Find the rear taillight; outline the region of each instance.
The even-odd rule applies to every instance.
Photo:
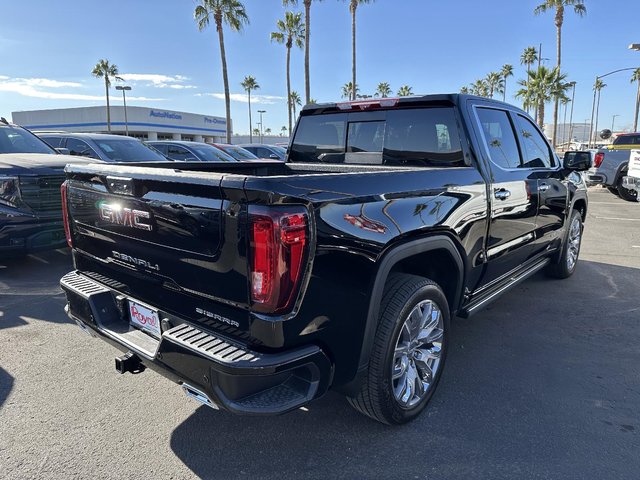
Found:
[[[594,164],[593,164],[595,168],[599,168],[601,165],[604,159],[604,153],[597,153],[594,158]]]
[[[73,247],[72,243],[72,239],[70,229],[68,212],[67,203],[67,183],[66,181],[62,183],[61,188],[62,210],[64,227],[66,239],[69,247]]]
[[[291,308],[302,277],[308,242],[308,218],[306,209],[301,207],[289,208],[249,206],[250,235],[250,248],[249,252],[252,308],[256,311],[264,313],[284,313]]]

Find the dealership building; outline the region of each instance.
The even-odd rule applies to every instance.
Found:
[[[126,108],[126,125],[124,106],[111,106],[111,133],[125,135],[128,130],[128,135],[144,140],[183,140],[213,143],[226,141],[226,118],[209,115],[203,115],[162,109],[132,106]],[[89,107],[11,112],[13,122],[34,131],[55,131],[95,133],[108,133],[106,106]]]

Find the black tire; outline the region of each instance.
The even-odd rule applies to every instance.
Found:
[[[618,182],[618,186],[617,189],[620,197],[624,200],[634,202],[638,202],[638,194],[636,190],[631,190],[627,189],[622,186],[622,177],[627,174],[624,172]]]
[[[425,278],[408,274],[396,273],[390,275],[386,283],[380,307],[380,314],[367,374],[357,397],[348,399],[350,404],[360,412],[378,421],[392,425],[403,424],[416,418],[425,408],[437,387],[445,363],[450,334],[450,314],[447,300],[441,288],[434,282]],[[439,364],[422,398],[414,405],[403,407],[397,400],[393,390],[392,370],[395,348],[407,318],[414,308],[425,300],[431,301],[440,309],[442,321],[442,338]]]
[[[574,210],[570,217],[561,252],[557,260],[548,265],[546,270],[547,274],[553,277],[561,279],[569,278],[574,272],[578,262],[581,245],[581,240],[583,229],[582,216],[580,212]],[[569,266],[568,262],[569,238],[575,220],[579,223],[580,240],[577,251],[577,256],[572,266]]]
[[[606,187],[609,192],[617,196],[620,196],[620,194],[617,188],[618,187]]]

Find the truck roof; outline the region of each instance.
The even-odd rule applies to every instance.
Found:
[[[369,104],[374,105],[384,101],[389,103],[388,107],[409,106],[423,104],[459,105],[469,100],[476,100],[494,103],[498,105],[507,105],[513,109],[513,105],[497,100],[489,98],[465,94],[453,93],[451,94],[439,94],[417,95],[402,97],[376,98],[368,99],[361,99],[353,101],[333,102],[305,105],[302,110],[301,115],[306,115],[328,111],[341,110],[346,106],[351,105],[365,105]],[[382,104],[381,108],[388,108]]]

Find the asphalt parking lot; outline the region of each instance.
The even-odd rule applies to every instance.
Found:
[[[273,418],[240,417],[212,410],[184,396],[180,388],[154,373],[117,375],[112,364],[117,350],[84,334],[63,312],[65,301],[57,281],[72,268],[69,250],[61,250],[14,258],[0,258],[0,478],[223,478],[639,478],[640,470],[640,204],[625,202],[602,189],[590,190],[590,205],[579,266],[573,277],[565,281],[551,280],[539,273],[471,319],[454,321],[453,341],[443,379],[427,411],[417,421],[402,427],[386,427],[356,413],[339,394],[330,393],[304,410]]]

